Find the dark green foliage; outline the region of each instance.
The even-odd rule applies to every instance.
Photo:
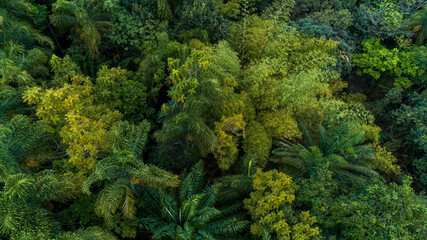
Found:
[[[414,0],[403,1],[391,0],[382,1],[376,0],[366,0],[359,6],[355,12],[355,28],[362,33],[365,39],[370,37],[389,38],[405,35],[409,35],[411,31],[406,27],[407,21],[411,14],[422,7],[425,3],[424,1]]]
[[[272,136],[270,136],[265,128],[259,123],[255,121],[250,121],[246,128],[246,133],[247,135],[243,141],[243,149],[246,154],[254,154],[257,158],[257,162],[260,167],[264,167],[265,166],[270,155],[270,151],[272,146]]]
[[[14,239],[26,234],[35,234],[42,238],[51,238],[60,231],[60,225],[53,219],[51,214],[47,210],[42,207],[42,204],[48,201],[53,201],[64,202],[77,197],[81,194],[80,188],[81,182],[78,178],[69,174],[58,174],[48,170],[34,174],[30,174],[18,173],[10,175],[5,182],[1,181],[4,185],[0,195],[0,234],[9,235]]]
[[[86,0],[72,0],[74,1],[57,0],[52,6],[53,13],[50,17],[51,23],[62,30],[63,32],[68,31],[71,33],[70,37],[77,43],[84,46],[89,52],[92,58],[96,58],[98,55],[98,50],[101,43],[101,34],[111,27],[111,23],[108,21],[108,17],[105,13],[104,6],[104,1]]]
[[[137,73],[142,83],[146,86],[150,102],[158,103],[159,99],[159,92],[164,84],[166,83],[167,71],[167,66],[168,58],[171,58],[185,60],[189,53],[189,49],[175,41],[171,41],[168,36],[167,32],[162,32],[157,34],[156,39],[156,43],[147,50],[147,53],[140,63],[139,68]]]
[[[331,216],[328,225],[337,232],[338,239],[364,239],[368,238],[379,239],[394,239],[398,238],[407,239],[423,239],[427,233],[426,223],[427,219],[426,198],[415,196],[410,186],[411,181],[406,178],[401,186],[393,183],[389,186],[379,183],[369,186],[360,193],[344,196],[334,203],[331,207]]]
[[[28,49],[39,48],[46,50],[53,48],[53,43],[51,39],[43,34],[32,25],[34,22],[34,17],[39,17],[40,15],[39,9],[28,0],[5,0],[0,3],[0,36],[1,42],[12,42],[26,46]]]
[[[117,68],[107,68],[106,66],[102,66],[97,73],[95,89],[97,102],[108,106],[112,109],[117,109],[126,116],[123,118],[133,121],[141,121],[145,115],[150,116],[152,109],[148,108],[146,101],[147,97],[146,88],[143,83],[137,80],[135,74],[119,67]]]
[[[408,105],[402,104],[399,109],[393,112],[397,126],[402,126],[410,131],[410,134],[407,135],[407,139],[415,145],[415,148],[413,153],[418,159],[414,160],[413,167],[414,165],[416,170],[418,180],[424,187],[427,186],[427,138],[426,140],[427,132],[427,101],[426,97],[421,95],[416,94],[410,97],[410,101]]]
[[[241,164],[241,168],[233,175],[226,176],[219,179],[219,181],[222,187],[218,201],[223,204],[226,205],[232,202],[236,203],[241,201],[245,198],[249,197],[249,193],[251,192],[252,188],[252,177],[255,173],[258,168],[257,157],[254,155],[246,155],[237,163]],[[244,206],[240,203],[242,208]]]
[[[1,66],[0,68],[1,84],[8,84],[13,83],[21,86],[24,85],[30,85],[34,83],[34,78],[39,77],[44,77],[48,74],[48,70],[45,65],[46,65],[48,58],[45,52],[41,50],[36,48],[29,50],[25,50],[24,46],[16,44],[13,42],[5,42],[0,51],[0,60]]]
[[[206,30],[209,36],[209,40],[213,42],[220,40],[225,38],[228,32],[228,22],[221,16],[216,8],[213,0],[184,0],[183,6],[183,10],[180,14],[180,22],[179,26],[185,30],[196,29],[201,29]],[[203,36],[198,36],[197,39],[203,40]]]
[[[18,165],[23,164],[27,160],[26,158],[30,156],[35,156],[47,142],[46,125],[42,122],[30,123],[30,119],[28,117],[21,115],[15,115],[11,120],[4,125],[0,124],[0,180],[5,181],[9,175],[20,172]]]
[[[124,216],[129,219],[132,219],[135,211],[135,197],[139,197],[134,185],[140,182],[154,188],[170,186],[176,187],[179,183],[178,177],[155,166],[144,164],[138,157],[141,155],[147,139],[147,133],[150,127],[149,123],[145,121],[138,126],[131,125],[127,122],[121,122],[117,128],[113,133],[113,155],[100,160],[95,171],[84,183],[83,188],[86,193],[90,193],[90,186],[95,183],[100,182],[104,182],[105,186],[98,196],[95,206],[95,212],[98,216],[103,217],[109,224],[113,215],[120,207]]]
[[[0,239],[80,240],[149,239],[219,239],[248,240],[329,239],[424,239],[426,235],[427,138],[427,101],[426,0],[83,0],[0,0]]]
[[[147,49],[155,39],[159,27],[159,20],[155,17],[156,7],[155,1],[142,0],[136,1],[131,1],[121,0],[119,1],[110,1],[106,2],[106,9],[112,17],[111,16],[112,27],[106,37],[110,40],[113,45],[112,48],[116,50],[114,58],[120,57],[122,60],[127,61],[131,58],[138,57],[139,52]]]
[[[9,117],[13,114],[21,114],[31,112],[29,107],[23,103],[22,98],[23,89],[22,88],[16,89],[12,87],[8,86],[0,86],[0,123],[5,123]]]
[[[339,41],[338,48],[334,51],[337,59],[337,63],[335,67],[337,71],[343,74],[350,72],[351,68],[351,60],[353,56],[354,43],[350,39],[346,31],[334,28],[334,27],[328,24],[322,24],[322,23],[312,19],[307,18],[299,20],[295,27],[301,32],[318,38],[322,37],[328,39]]]
[[[409,21],[409,27],[412,28],[412,32],[416,35],[416,44],[419,45],[425,45],[427,38],[427,28],[425,27],[427,24],[427,6],[423,6],[425,7],[419,10],[412,16],[411,17]]]
[[[192,102],[186,101],[183,105],[183,112],[177,114],[166,121],[165,122],[162,129],[156,132],[154,135],[157,141],[161,143],[171,144],[178,140],[182,140],[184,142],[195,146],[202,156],[206,155],[212,151],[216,144],[216,138],[214,133],[204,122],[199,113],[201,106],[199,101]]]
[[[144,198],[148,200],[144,207],[145,211],[140,212],[141,217],[138,225],[152,233],[152,239],[232,239],[247,226],[248,222],[232,216],[235,209],[231,206],[227,209],[217,209],[214,205],[217,199],[220,189],[220,185],[214,185],[204,188],[203,171],[202,162],[199,162],[186,177],[181,184],[177,193],[170,193],[148,189],[144,193]]]
[[[60,240],[115,240],[116,238],[114,235],[98,227],[91,227],[84,229],[80,229],[76,231],[63,233],[56,237],[55,239]]]
[[[284,169],[291,174],[303,176],[308,175],[310,176],[322,168],[330,169],[338,179],[348,181],[348,183],[354,183],[355,180],[367,180],[363,178],[376,176],[377,174],[368,164],[373,154],[372,150],[367,147],[360,144],[364,134],[350,129],[345,125],[340,126],[335,129],[330,129],[326,130],[323,126],[319,125],[318,129],[315,133],[308,131],[304,126],[305,140],[305,146],[300,144],[290,146],[282,142],[281,146],[273,151],[274,156],[279,157],[278,161],[284,165]]]

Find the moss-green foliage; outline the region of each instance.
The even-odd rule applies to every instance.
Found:
[[[237,148],[238,137],[245,137],[245,129],[246,123],[243,119],[243,116],[240,114],[226,118],[222,118],[220,122],[215,122],[215,133],[218,139],[218,144],[214,153],[216,158],[218,159],[218,165],[220,169],[224,170],[228,170],[230,167],[236,160],[238,156],[238,146]]]
[[[384,148],[379,145],[375,144],[368,145],[375,151],[374,157],[374,161],[372,161],[371,165],[380,170],[387,173],[392,173],[396,174],[400,172],[400,170],[399,166],[395,165],[397,162],[397,158]]]
[[[252,121],[247,124],[245,131],[247,135],[243,141],[243,149],[246,154],[252,154],[257,156],[259,166],[263,167],[266,165],[268,157],[270,156],[270,152],[272,145],[272,138],[263,125],[256,121]]]
[[[340,124],[345,123],[353,128],[357,131],[363,132],[364,134],[363,142],[371,142],[378,143],[379,141],[381,128],[373,124],[375,119],[371,111],[368,110],[362,102],[356,100],[352,100],[352,97],[347,97],[348,101],[344,101],[340,99],[330,99],[323,102],[321,111],[322,113],[323,122],[329,126],[336,126]]]
[[[334,68],[339,72],[343,74],[349,73],[352,67],[352,58],[354,50],[354,43],[348,35],[346,31],[341,30],[340,28],[347,28],[345,21],[341,21],[341,16],[335,19],[337,20],[336,27],[331,25],[331,20],[322,21],[313,15],[312,18],[308,18],[302,19],[297,22],[292,24],[302,33],[307,34],[313,37],[323,37],[327,39],[331,39],[339,42],[338,47],[334,52],[336,56],[337,60],[337,64]],[[329,16],[333,13],[325,13],[325,15],[320,15],[319,17]]]
[[[289,32],[278,34],[275,40],[265,46],[264,52],[260,56],[265,57],[260,60],[249,63],[243,79],[239,79],[239,88],[249,93],[257,110],[273,110],[281,107],[285,107],[291,115],[296,114],[306,114],[319,108],[318,97],[320,96],[329,97],[333,90],[329,88],[329,81],[337,76],[337,72],[327,69],[336,62],[332,52],[336,47],[336,42],[329,40],[310,38],[306,38],[294,30],[290,30]]]
[[[36,115],[47,123],[51,125],[50,131],[59,133],[63,143],[68,145],[67,153],[70,157],[70,161],[82,171],[90,172],[94,169],[98,154],[101,149],[105,151],[109,147],[106,143],[106,139],[107,131],[121,118],[121,114],[117,111],[113,111],[103,105],[93,105],[93,88],[88,76],[87,78],[80,75],[74,75],[71,79],[71,84],[64,84],[61,88],[45,90],[39,87],[28,88],[23,97],[25,102],[32,104],[37,104],[37,111]]]
[[[263,111],[259,113],[258,117],[258,121],[263,124],[263,125],[271,136],[274,137],[288,139],[301,138],[302,134],[299,130],[296,120],[289,115],[285,109],[270,111]]]

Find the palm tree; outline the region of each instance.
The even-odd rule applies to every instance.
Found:
[[[179,185],[179,177],[154,166],[144,164],[138,157],[141,155],[147,140],[148,133],[150,126],[147,121],[143,121],[140,125],[136,126],[127,122],[121,122],[114,133],[113,141],[114,154],[99,161],[95,171],[85,182],[83,187],[85,192],[90,194],[90,186],[95,183],[102,182],[106,185],[98,194],[95,212],[109,222],[120,207],[123,214],[128,220],[133,218],[135,210],[135,203],[136,199],[139,195],[136,189],[135,183],[139,183],[147,185],[151,187],[175,187]]]
[[[316,172],[319,168],[324,168],[332,170],[337,178],[348,180],[360,180],[367,177],[377,176],[377,174],[366,162],[372,158],[373,151],[367,147],[359,144],[365,134],[361,132],[350,131],[346,125],[342,125],[333,129],[326,130],[323,126],[319,125],[316,137],[314,133],[307,130],[304,126],[302,127],[305,138],[305,145],[299,144],[290,146],[284,143],[278,143],[282,146],[273,150],[272,154],[279,158],[273,160],[281,163],[288,173],[302,176],[307,175],[311,175]]]
[[[37,10],[28,0],[4,0],[0,2],[0,42],[10,42],[12,41],[25,46],[26,48],[31,49],[35,47],[47,47],[51,49],[55,46],[54,45],[51,39],[44,35],[38,30],[34,28],[31,24],[31,18]],[[43,48],[41,49],[48,50]]]
[[[96,58],[98,55],[98,48],[101,43],[101,34],[106,31],[111,27],[111,23],[109,22],[104,10],[104,1],[100,0],[74,0],[70,1],[64,0],[57,0],[52,6],[53,14],[49,17],[53,26],[65,29],[70,30],[72,39],[79,41],[82,41],[84,45],[89,51],[92,58]]]
[[[20,115],[16,115],[11,121],[4,125],[0,125],[0,186],[2,186],[0,193],[0,235],[10,236],[15,239],[23,234],[36,234],[45,238],[53,236],[54,232],[60,230],[58,223],[54,221],[51,215],[47,210],[43,208],[42,203],[49,201],[55,201],[62,202],[67,201],[76,197],[80,194],[80,180],[68,174],[61,174],[48,170],[37,173],[26,173],[18,166],[31,154],[37,153],[38,148],[43,145],[45,136],[46,127],[40,122],[31,124],[28,117]]]
[[[50,201],[65,202],[75,198],[81,194],[80,186],[82,182],[77,178],[69,174],[60,174],[50,170],[46,170],[35,174],[18,173],[10,174],[5,181],[1,181],[4,185],[3,189],[0,194],[0,233],[13,236],[19,235],[21,231],[26,232],[37,231],[49,236],[60,230],[58,223],[53,220],[51,215],[47,210],[43,208],[42,203]]]
[[[113,234],[109,233],[102,229],[98,227],[89,227],[85,229],[79,229],[75,231],[71,232],[66,232],[59,235],[55,237],[55,240],[113,240],[117,239]]]
[[[6,181],[11,174],[16,174],[21,172],[19,165],[23,163],[28,156],[37,154],[41,147],[45,145],[47,137],[46,132],[47,126],[42,122],[30,123],[30,119],[23,115],[15,115],[10,121],[5,124],[0,124],[0,181]]]
[[[47,75],[49,72],[45,65],[48,61],[48,57],[46,53],[39,49],[35,48],[29,50],[25,50],[23,45],[20,45],[13,42],[6,42],[0,49],[0,83],[5,85],[13,82],[21,86],[25,85],[29,85],[33,83],[34,78]]]
[[[7,239],[59,239],[63,240],[86,239],[115,239],[115,237],[101,229],[97,228],[93,228],[81,229],[74,232],[61,233],[62,231],[60,223],[55,220],[52,213],[43,207],[44,203],[52,201],[57,202],[67,202],[82,195],[81,186],[83,183],[81,179],[71,174],[63,174],[50,170],[46,170],[36,173],[28,173],[21,169],[20,165],[30,156],[38,153],[39,149],[46,144],[46,126],[41,122],[31,123],[28,117],[21,115],[17,115],[5,124],[0,124],[0,240],[3,235]]]
[[[33,109],[27,105],[28,104],[23,103],[22,96],[23,91],[24,92],[25,88],[22,88],[16,89],[12,87],[8,86],[0,86],[0,124],[3,123],[7,123],[7,118],[13,114],[21,113],[30,111]]]
[[[220,185],[216,184],[202,189],[202,181],[203,175],[202,162],[198,162],[181,184],[178,192],[166,192],[162,190],[155,190],[147,188],[144,192],[145,206],[138,219],[139,226],[152,234],[152,239],[180,239],[184,240],[197,239],[236,239],[238,232],[242,231],[248,224],[248,222],[232,215],[240,208],[232,206],[227,209],[217,209],[214,205],[217,199],[220,189]]]

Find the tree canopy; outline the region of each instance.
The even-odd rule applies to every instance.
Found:
[[[0,239],[68,240],[87,239],[101,240],[126,239],[220,240],[391,239],[424,239],[427,234],[427,99],[426,0],[167,0],[0,0]]]

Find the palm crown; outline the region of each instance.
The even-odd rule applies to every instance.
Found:
[[[232,239],[236,239],[237,233],[241,231],[247,226],[248,222],[233,216],[234,210],[239,209],[232,207],[222,210],[215,208],[215,203],[220,190],[220,185],[216,184],[202,190],[202,181],[203,175],[202,162],[198,162],[181,184],[179,190],[176,194],[163,191],[148,189],[144,192],[144,199],[146,199],[145,210],[139,221],[141,227],[151,233],[153,239]]]
[[[303,127],[306,139],[305,145],[299,144],[290,146],[282,143],[280,147],[273,150],[273,154],[278,157],[277,161],[281,163],[288,172],[299,175],[313,174],[320,168],[326,168],[332,170],[336,176],[342,179],[361,179],[377,175],[365,161],[372,158],[372,150],[360,143],[365,133],[352,131],[345,125],[342,125],[334,129],[330,129],[326,130],[322,125],[318,126],[317,136]]]

